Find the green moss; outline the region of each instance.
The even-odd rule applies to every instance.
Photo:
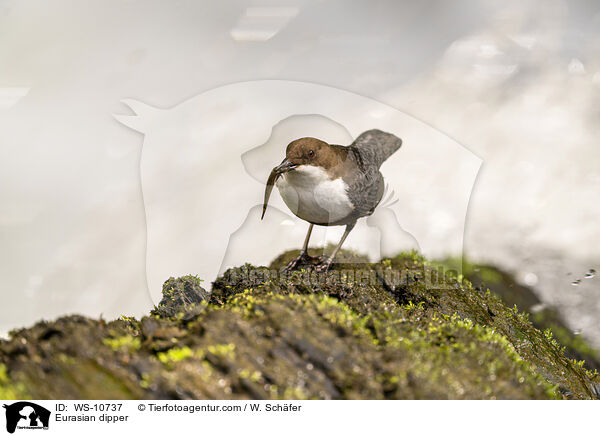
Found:
[[[155,306],[151,314],[157,317],[182,317],[182,312],[194,309],[202,310],[201,303],[208,299],[208,294],[201,285],[202,280],[194,275],[187,275],[182,277],[176,278],[171,277],[164,283],[162,293],[162,298],[158,306]]]
[[[392,391],[397,391],[402,383],[407,383],[407,373],[422,380],[423,385],[429,384],[425,380],[437,380],[450,377],[456,371],[455,362],[462,361],[462,370],[478,371],[482,361],[480,351],[491,343],[497,348],[493,351],[499,355],[486,357],[492,362],[485,368],[490,374],[484,373],[473,379],[481,381],[487,377],[492,385],[498,370],[515,372],[518,376],[512,381],[515,388],[527,390],[552,398],[556,397],[555,387],[536,374],[528,364],[522,360],[508,341],[493,329],[487,329],[459,317],[427,312],[425,302],[413,303],[411,299],[405,304],[387,311],[361,315],[339,300],[323,294],[300,295],[295,293],[284,295],[263,290],[270,287],[261,285],[254,289],[246,288],[229,298],[228,303],[217,310],[226,311],[230,308],[244,308],[239,313],[246,318],[263,318],[273,311],[268,307],[273,304],[285,304],[293,314],[306,314],[315,319],[322,319],[329,323],[331,328],[343,328],[346,332],[377,348],[371,351],[375,356],[378,352],[387,354],[394,350],[405,355],[417,353],[421,356],[416,365],[411,363],[409,368],[389,374],[383,373],[376,377]],[[462,377],[454,376],[452,382],[456,389],[455,396],[460,397],[469,394],[474,397],[481,386],[466,386],[470,377],[466,374]],[[278,393],[285,398],[311,397],[310,392],[302,392],[295,388]],[[445,340],[465,335],[464,331],[470,332],[470,343],[466,344],[464,338],[460,341]],[[502,397],[493,386],[487,386],[483,389],[490,398],[495,394]],[[491,358],[499,356],[504,360],[500,363]],[[424,357],[430,364],[422,366]],[[415,322],[420,327],[415,329]],[[465,357],[470,352],[472,356]]]
[[[131,316],[122,315],[118,318],[121,320],[125,322],[134,324],[136,323],[136,319],[135,318]]]
[[[169,368],[172,368],[174,363],[180,362],[187,359],[192,357],[203,358],[204,354],[200,351],[194,351],[188,347],[183,347],[179,348],[172,348],[165,352],[161,352],[157,354],[157,357],[160,362]]]
[[[530,318],[533,325],[540,330],[551,329],[557,342],[563,347],[567,357],[578,360],[586,360],[585,366],[589,369],[600,369],[600,357],[598,351],[593,349],[586,340],[569,329],[557,310],[542,303],[533,289],[519,283],[508,273],[490,265],[479,265],[460,258],[453,258],[437,264],[446,271],[462,271],[464,275],[463,286],[467,280],[473,283],[476,289],[484,290],[487,286],[509,306],[513,306],[515,313],[522,311],[520,316]]]
[[[29,399],[30,397],[26,392],[25,386],[21,383],[11,381],[8,375],[6,366],[4,364],[0,364],[0,399],[9,401],[21,399]]]
[[[12,378],[34,388],[37,398],[120,398],[287,399],[293,398],[354,399],[455,399],[500,398],[511,399],[594,398],[600,375],[584,369],[581,360],[566,356],[552,335],[535,328],[526,314],[466,279],[460,281],[412,251],[374,264],[353,252],[342,252],[337,265],[328,274],[317,274],[310,268],[283,276],[276,271],[298,252],[283,253],[269,268],[249,265],[231,269],[216,280],[210,294],[199,289],[197,277],[170,278],[165,284],[162,302],[153,315],[137,320],[129,318],[107,323],[80,317],[68,317],[16,332],[11,340],[0,344],[0,356]]]
[[[226,344],[216,344],[207,346],[207,351],[212,354],[219,357],[224,357],[230,359],[235,359],[235,344],[231,343]]]
[[[245,369],[240,369],[238,373],[240,378],[244,379],[248,379],[254,382],[258,382],[261,378],[261,372],[259,371],[253,371],[243,368]]]
[[[581,336],[573,334],[560,320],[557,320],[557,314],[551,309],[547,309],[535,313],[531,315],[532,322],[536,325],[545,326],[552,332],[558,343],[566,347],[568,354],[574,357],[584,358],[591,362],[594,368],[598,366],[596,362],[597,358],[598,352],[591,347]]]
[[[141,346],[141,341],[139,337],[135,337],[127,335],[110,338],[106,338],[102,340],[103,344],[109,347],[115,351],[121,350],[130,352],[139,350]]]

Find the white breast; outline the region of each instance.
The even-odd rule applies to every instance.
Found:
[[[329,223],[338,221],[347,217],[354,209],[347,195],[347,184],[340,178],[331,181],[324,169],[314,166],[302,165],[278,179],[276,185],[284,201],[293,213],[302,219],[315,223]]]

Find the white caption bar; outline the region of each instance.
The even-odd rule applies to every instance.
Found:
[[[595,428],[595,418],[600,410],[600,402],[588,401],[383,401],[140,401],[0,401],[5,406],[2,426],[18,435],[37,434],[30,430],[46,428],[44,435],[110,434],[111,436],[136,434],[153,435],[194,430],[194,434],[220,434],[301,435],[306,436],[307,430],[317,434],[343,435],[389,433],[403,435],[424,434],[469,435],[544,434],[573,434]]]

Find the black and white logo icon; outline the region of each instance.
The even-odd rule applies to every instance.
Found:
[[[6,416],[6,428],[9,433],[14,433],[16,429],[48,429],[51,412],[43,407],[31,402],[22,401],[8,405],[4,405]]]

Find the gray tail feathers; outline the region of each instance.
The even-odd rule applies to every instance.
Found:
[[[372,129],[364,132],[360,135],[359,135],[351,146],[359,151],[361,158],[365,161],[375,162],[378,167],[402,146],[402,140],[393,134],[384,132],[376,129]]]

